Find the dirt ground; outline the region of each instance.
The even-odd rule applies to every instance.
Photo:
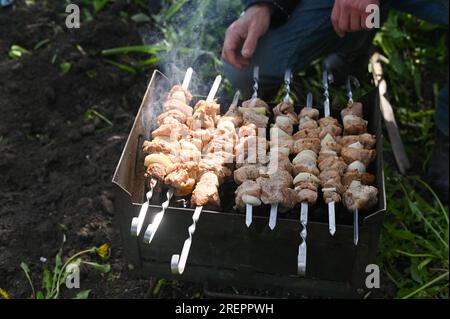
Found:
[[[69,30],[65,26],[64,8],[61,1],[53,0],[29,7],[22,1],[16,1],[15,7],[0,8],[0,241],[0,287],[9,292],[12,298],[29,298],[32,292],[19,265],[23,261],[30,266],[34,282],[39,290],[43,264],[39,259],[44,256],[52,266],[65,234],[64,257],[70,256],[79,251],[106,243],[111,244],[111,273],[105,276],[86,268],[81,271],[82,288],[92,290],[90,298],[142,298],[155,283],[154,279],[134,279],[127,270],[122,258],[120,239],[113,220],[114,212],[111,179],[145,89],[151,70],[134,75],[122,71],[104,62],[100,54],[101,50],[114,47],[139,44],[141,40],[136,25],[117,18],[119,11],[133,12],[133,8],[126,4],[116,3],[97,15],[93,21],[82,24],[81,28]],[[30,50],[16,61],[8,57],[8,50],[15,44]],[[87,112],[94,109],[112,122],[112,127],[100,119],[88,119]],[[69,73],[63,73],[59,66],[62,62],[69,62],[71,66]],[[45,39],[49,39],[48,43],[34,51],[33,46]],[[184,296],[174,288],[168,297]],[[69,297],[75,294],[69,291]]]

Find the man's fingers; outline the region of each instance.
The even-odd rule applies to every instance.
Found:
[[[361,15],[357,12],[353,11],[351,14],[350,19],[350,30],[353,31],[359,31],[361,28]]]
[[[250,25],[245,41],[243,45],[241,53],[244,58],[249,59],[252,57],[256,49],[258,41],[260,37],[260,33],[254,26]]]
[[[350,14],[347,12],[343,10],[340,10],[339,22],[338,24],[339,30],[341,34],[340,36],[342,37],[346,34],[345,33],[350,31]]]
[[[222,54],[222,58],[226,61],[233,66],[237,68],[241,68],[242,66],[239,60],[238,55],[238,48],[239,48],[242,41],[240,37],[237,32],[235,32],[231,26],[230,29],[227,31],[224,43]]]
[[[335,31],[338,36],[343,37],[345,34],[340,30],[339,26],[340,10],[340,6],[336,5],[335,4],[332,11],[331,20],[332,24]]]

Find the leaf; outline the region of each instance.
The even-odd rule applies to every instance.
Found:
[[[59,65],[61,71],[65,74],[69,72],[71,68],[71,63],[69,62],[64,62]]]
[[[100,264],[93,262],[89,262],[83,261],[83,263],[88,265],[99,271],[103,273],[108,273],[111,269],[111,268],[110,264]]]
[[[182,0],[178,1],[175,1],[173,5],[167,10],[165,18],[167,22],[170,18],[178,12],[188,1],[186,0]]]
[[[147,15],[143,13],[139,13],[132,16],[131,19],[132,20],[137,23],[147,23],[151,21],[151,20],[148,15]]]
[[[24,54],[30,51],[18,45],[12,45],[9,52],[9,57],[14,60],[19,58]]]
[[[47,298],[51,297],[53,282],[52,275],[48,268],[46,266],[43,271],[42,284],[42,288],[45,290]]]
[[[45,299],[45,297],[42,291],[38,291],[36,295],[36,299]]]
[[[47,38],[47,39],[42,40],[37,43],[33,48],[33,50],[36,50],[42,47],[50,42],[50,39]]]
[[[87,299],[89,296],[91,290],[89,289],[90,290],[85,290],[78,292],[74,298],[72,299]]]
[[[30,273],[30,270],[27,264],[23,262],[20,264],[20,266],[25,273],[28,274]]]
[[[136,70],[132,67],[128,65],[121,63],[116,62],[111,60],[106,60],[104,61],[122,70],[131,74],[136,74]]]

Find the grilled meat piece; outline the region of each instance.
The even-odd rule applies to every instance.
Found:
[[[295,140],[294,145],[294,153],[299,153],[304,150],[311,150],[316,153],[319,153],[321,145],[320,144],[320,139],[316,138],[307,138],[303,139]]]
[[[348,164],[349,164],[355,161],[359,161],[363,163],[367,168],[371,162],[375,159],[376,155],[376,151],[374,150],[361,149],[357,148],[349,147],[343,147],[341,153],[341,155],[344,161]]]
[[[180,148],[180,144],[176,141],[170,142],[165,141],[167,140],[154,140],[152,141],[144,141],[143,144],[143,151],[145,154],[160,153],[176,155]]]
[[[272,109],[275,118],[276,117],[284,115],[291,113],[295,113],[294,105],[292,103],[283,101],[283,102],[280,103]]]
[[[282,188],[281,191],[281,199],[282,199],[278,204],[278,210],[281,212],[285,212],[290,210],[294,208],[297,203],[299,203],[299,197],[297,193],[294,189],[288,188]]]
[[[182,87],[181,85],[176,85],[172,87],[167,96],[166,100],[174,99],[179,101],[185,104],[189,104],[192,100],[192,96],[190,92]]]
[[[258,206],[262,204],[260,199],[261,195],[261,188],[259,184],[255,181],[251,180],[246,180],[236,189],[235,193],[236,203],[236,208],[242,211],[246,209],[246,204],[249,204],[253,206]]]
[[[299,131],[307,129],[314,129],[318,128],[318,125],[316,121],[307,117],[303,117],[305,118],[301,118],[299,122]]]
[[[171,140],[178,140],[189,135],[190,131],[188,127],[186,125],[178,123],[179,124],[174,123],[172,124],[164,124],[155,129],[152,133],[152,138],[154,139],[159,136],[163,136],[170,137]]]
[[[324,200],[326,204],[333,202],[338,203],[339,201],[340,203],[342,199],[340,194],[334,191],[324,191],[323,194]]]
[[[347,108],[343,109],[341,112],[341,117],[343,118],[348,115],[354,115],[358,117],[363,118],[363,107],[362,103],[357,102],[353,102],[353,103],[348,105]]]
[[[312,190],[308,188],[303,188],[299,186],[296,186],[294,190],[297,192],[298,198],[298,202],[301,203],[306,202],[310,205],[314,205],[316,203],[318,195],[317,192],[317,190]]]
[[[296,140],[304,138],[319,138],[319,136],[320,128],[316,127],[318,128],[308,129],[303,129],[297,132],[293,135],[294,140]]]
[[[252,99],[242,102],[242,107],[247,108],[260,108],[260,107],[264,108],[268,110],[269,108],[268,104],[262,100],[258,98],[254,99]]]
[[[243,122],[243,118],[241,114],[238,110],[236,106],[232,105],[233,106],[230,106],[228,110],[224,115],[222,118],[223,120],[224,118],[232,121],[235,127],[237,127],[241,126]]]
[[[372,174],[368,173],[364,173],[356,171],[352,171],[350,172],[346,172],[342,177],[342,183],[345,187],[349,187],[352,181],[358,181],[365,185],[369,185],[373,183],[375,180],[375,176]]]
[[[193,192],[192,193],[191,202],[193,206],[205,206],[208,204],[215,207],[220,207],[220,199],[218,190],[219,182],[218,178],[213,172],[207,172],[202,175]]]
[[[244,123],[247,124],[252,123],[256,125],[257,127],[262,128],[266,128],[268,123],[269,119],[267,116],[259,114],[251,110],[250,110],[246,112],[245,112],[243,116]]]
[[[283,179],[273,179],[264,177],[260,177],[255,181],[261,186],[261,201],[266,204],[272,204],[279,203],[283,201],[283,196],[282,189],[287,188],[286,183]]]
[[[369,209],[373,207],[377,204],[378,198],[378,189],[375,187],[361,184],[361,182],[357,181],[353,181],[350,185],[345,193],[344,192],[343,199],[344,204],[349,210],[362,209]]]
[[[163,124],[168,124],[173,123],[174,120],[180,122],[178,123],[184,124],[186,123],[187,117],[184,113],[179,110],[175,109],[174,109],[164,112],[157,117],[157,123],[159,127]]]
[[[300,111],[299,118],[301,121],[301,118],[307,117],[316,121],[318,120],[320,114],[319,113],[318,109],[314,108],[311,108],[305,107]]]
[[[164,180],[165,184],[172,187],[176,190],[175,193],[176,196],[184,196],[190,194],[194,188],[199,172],[198,167],[198,163],[191,161],[193,162],[178,163],[173,166],[167,174]]]
[[[335,188],[335,192],[342,194],[345,192],[345,188],[342,184],[341,180],[341,176],[338,171],[334,170],[325,170],[320,173],[319,177],[321,181],[322,188]]]
[[[347,115],[343,118],[344,130],[344,135],[358,135],[363,134],[367,132],[367,125],[368,123],[363,118],[353,115]]]
[[[192,107],[179,100],[175,99],[172,99],[165,101],[163,105],[164,112],[171,110],[178,110],[182,112],[186,117],[188,117],[192,115],[193,111]]]
[[[338,172],[339,174],[343,174],[347,166],[347,164],[339,157],[335,156],[331,156],[323,159],[322,160],[319,156],[318,163],[318,164],[320,171],[330,170],[334,170]]]
[[[255,124],[251,123],[250,123],[240,127],[239,130],[238,134],[239,138],[250,136],[259,136],[258,131],[259,130],[257,126]],[[262,130],[260,131],[264,130],[264,138],[265,136],[265,129],[260,129]]]
[[[150,183],[152,178],[153,179],[157,181],[154,191],[160,192],[162,188],[162,185],[164,185],[164,178],[166,174],[166,170],[165,166],[159,163],[152,163],[154,164],[150,164],[146,169],[146,172],[144,173],[144,177],[146,181],[147,187],[149,188],[151,187]]]
[[[340,142],[342,146],[348,146],[357,142],[361,143],[364,147],[366,149],[371,149],[375,146],[376,142],[376,136],[368,133],[364,133],[360,135],[349,135],[342,137],[341,141]]]
[[[234,172],[234,180],[238,186],[247,180],[256,180],[259,176],[260,178],[260,170],[261,166],[259,165],[249,165],[238,168]]]

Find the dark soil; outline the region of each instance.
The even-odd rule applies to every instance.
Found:
[[[14,6],[0,9],[0,220],[0,287],[9,292],[12,298],[27,298],[31,296],[31,290],[20,267],[22,261],[29,265],[36,288],[40,290],[43,265],[39,258],[45,257],[49,268],[53,268],[54,258],[61,246],[64,233],[67,239],[62,253],[65,258],[79,251],[106,243],[112,245],[110,260],[112,271],[105,276],[96,271],[81,268],[81,289],[91,289],[91,298],[143,298],[156,280],[133,278],[122,258],[120,238],[114,224],[114,213],[111,178],[145,90],[151,69],[132,75],[106,63],[100,53],[104,49],[142,43],[137,27],[130,19],[119,19],[120,11],[133,12],[134,7],[117,1],[98,14],[89,22],[82,22],[80,29],[66,29],[63,1],[51,0],[31,6],[17,0]],[[8,57],[8,51],[13,44],[26,48],[30,51],[14,61]],[[87,118],[86,113],[92,108],[112,122],[112,126],[99,118]],[[69,73],[63,73],[59,67],[62,62],[69,62],[71,66]],[[34,51],[33,46],[45,39],[49,39],[48,43]],[[63,297],[73,297],[75,292],[65,290]],[[90,256],[94,261],[101,262],[96,256]]]

